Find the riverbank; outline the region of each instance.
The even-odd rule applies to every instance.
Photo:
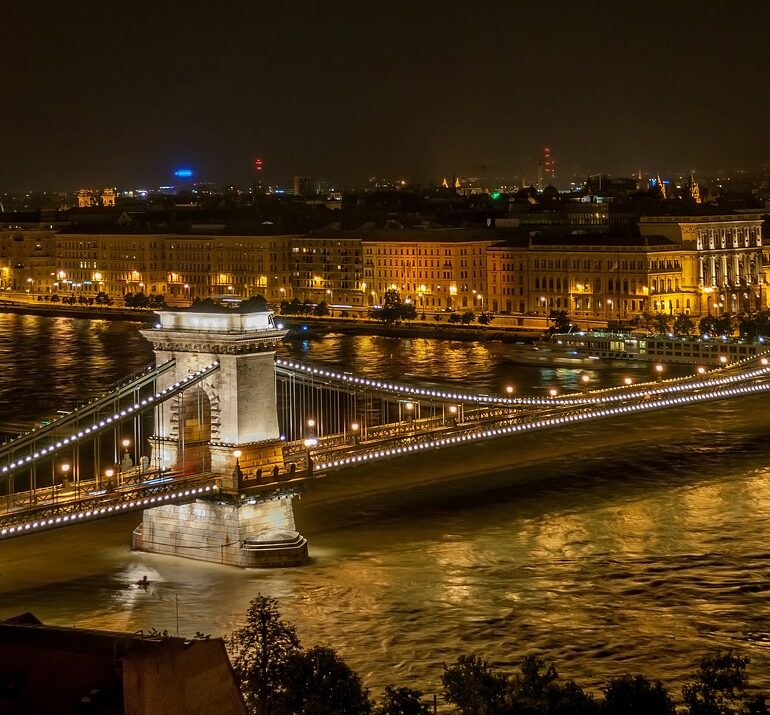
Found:
[[[290,335],[311,337],[315,334],[331,332],[354,335],[372,335],[409,338],[415,337],[463,341],[496,341],[514,343],[531,343],[539,338],[545,331],[541,328],[524,328],[520,327],[502,328],[494,328],[482,326],[468,326],[437,322],[419,321],[390,325],[377,321],[353,318],[279,316],[275,319],[289,329]]]
[[[69,305],[46,303],[4,301],[0,303],[0,313],[39,315],[50,317],[64,317],[82,319],[133,321],[147,323],[155,323],[159,320],[156,312],[146,309],[136,309],[121,307],[93,306],[85,305]]]
[[[330,316],[289,316],[277,315],[276,320],[288,328],[292,336],[309,336],[331,332],[356,335],[372,335],[409,338],[418,337],[464,341],[497,341],[515,343],[531,343],[543,334],[544,326],[515,326],[495,327],[475,325],[460,325],[434,321],[414,321],[392,325],[368,319]],[[153,324],[159,319],[156,312],[146,309],[136,309],[121,307],[78,305],[71,306],[58,303],[7,301],[1,301],[0,313],[25,314],[72,318],[135,321]]]

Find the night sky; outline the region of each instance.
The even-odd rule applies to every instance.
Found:
[[[3,4],[0,191],[36,189],[69,190],[84,186],[137,186],[171,182],[174,167],[191,166],[199,180],[251,184],[255,157],[265,159],[264,181],[281,182],[295,174],[321,176],[340,183],[361,184],[369,174],[428,181],[445,175],[534,176],[541,146],[551,144],[562,181],[574,173],[695,170],[701,172],[770,163],[769,3],[757,1],[577,2],[426,2],[265,2],[251,0],[124,2],[15,0]]]

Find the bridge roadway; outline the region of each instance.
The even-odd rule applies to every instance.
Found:
[[[287,471],[277,477],[247,478],[240,489],[227,489],[221,478],[209,473],[185,475],[167,472],[138,474],[119,485],[107,488],[97,482],[84,482],[66,489],[59,486],[10,494],[0,506],[0,539],[140,510],[168,503],[182,503],[204,498],[249,501],[267,500],[302,489],[309,481],[352,466],[473,442],[616,416],[770,392],[770,369],[767,358],[761,357],[696,376],[554,397],[512,404],[493,400],[478,401],[458,419],[441,417],[382,425],[368,430],[365,441],[349,435],[332,435],[320,438],[310,449],[301,441],[284,444],[284,462],[294,462],[296,470]],[[214,364],[205,370],[217,369]]]
[[[142,399],[131,400],[130,404],[120,406],[119,401],[127,396],[136,395],[138,389],[154,382],[157,377],[172,367],[175,361],[170,361],[157,368],[146,368],[123,382],[114,390],[84,405],[62,418],[46,426],[23,435],[4,444],[0,449],[0,478],[6,478],[17,472],[32,468],[40,461],[49,460],[61,450],[70,449],[79,442],[111,431],[124,419],[129,419],[194,385],[219,368],[219,362],[211,363],[162,390]],[[84,419],[90,423],[82,426]]]
[[[314,472],[324,474],[359,464],[402,456],[421,451],[455,446],[464,443],[495,438],[616,416],[764,393],[770,391],[770,368],[766,357],[744,361],[727,369],[717,369],[698,376],[590,392],[579,396],[554,397],[526,410],[492,408],[468,410],[461,423],[436,426],[436,420],[426,420],[426,424],[402,424],[393,426],[391,435],[352,444],[340,444],[339,439],[321,440],[312,454]]]
[[[306,472],[284,473],[277,478],[265,477],[240,489],[229,488],[221,477],[208,472],[187,475],[167,470],[160,472],[138,473],[119,484],[105,484],[92,480],[75,483],[65,487],[61,485],[7,495],[0,501],[0,540],[126,513],[139,511],[161,505],[187,503],[203,498],[215,498],[222,501],[249,502],[268,500],[299,491],[312,476]]]

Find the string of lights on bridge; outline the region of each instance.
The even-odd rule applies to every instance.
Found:
[[[527,432],[565,424],[574,423],[615,415],[619,415],[677,405],[685,405],[727,397],[754,394],[770,390],[770,383],[765,383],[715,390],[715,391],[647,401],[624,406],[606,407],[588,412],[548,418],[528,423],[522,423],[421,442],[413,444],[361,454],[316,464],[315,468],[320,471],[346,467],[354,464],[379,460],[410,453],[456,445],[463,442],[471,442],[508,435],[519,432]],[[749,373],[754,377],[767,374],[770,368],[765,367]],[[653,389],[644,394],[652,396],[657,394]],[[735,376],[735,380],[748,379],[741,376]]]
[[[625,391],[620,394],[584,395],[580,396],[571,395],[561,396],[554,390],[549,393],[549,397],[514,397],[494,396],[478,393],[459,393],[418,387],[392,382],[386,382],[313,366],[308,364],[276,358],[276,363],[279,367],[311,377],[319,377],[339,381],[347,384],[367,387],[412,398],[424,397],[450,401],[512,406],[552,406],[556,400],[561,404],[572,405],[579,405],[618,401],[637,396],[642,397],[645,392],[627,393],[631,383],[612,389]],[[698,385],[705,386],[706,383],[693,383],[694,376],[686,376],[649,384],[655,384],[657,393],[664,392],[668,393],[686,390]],[[721,367],[711,371],[699,367],[698,378],[709,378],[709,384],[723,384],[733,381],[720,373]],[[743,361],[734,363],[730,367],[755,360],[756,355]],[[761,364],[767,367],[768,357],[761,357]],[[658,372],[663,369],[661,365],[656,365]]]
[[[120,504],[85,510],[73,513],[25,523],[0,529],[0,538],[13,536],[32,531],[75,522],[102,517],[136,509],[140,509],[174,500],[191,498],[216,492],[219,487],[215,484],[182,490],[174,493],[134,500]]]
[[[164,400],[168,394],[197,381],[219,367],[219,361],[214,361],[179,381],[146,398],[127,407],[69,436],[65,437],[56,443],[29,454],[0,468],[0,474],[4,474],[16,469],[31,467],[39,460],[55,454],[61,449],[70,447],[81,439],[97,433],[103,428],[148,406],[155,402]],[[12,448],[12,442],[6,446]]]

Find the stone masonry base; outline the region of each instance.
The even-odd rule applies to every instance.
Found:
[[[131,548],[142,551],[177,556],[241,567],[271,567],[300,565],[308,560],[307,540],[296,532],[291,497],[284,497],[270,502],[239,505],[202,500],[182,505],[165,505],[144,511],[142,522],[133,533]]]

